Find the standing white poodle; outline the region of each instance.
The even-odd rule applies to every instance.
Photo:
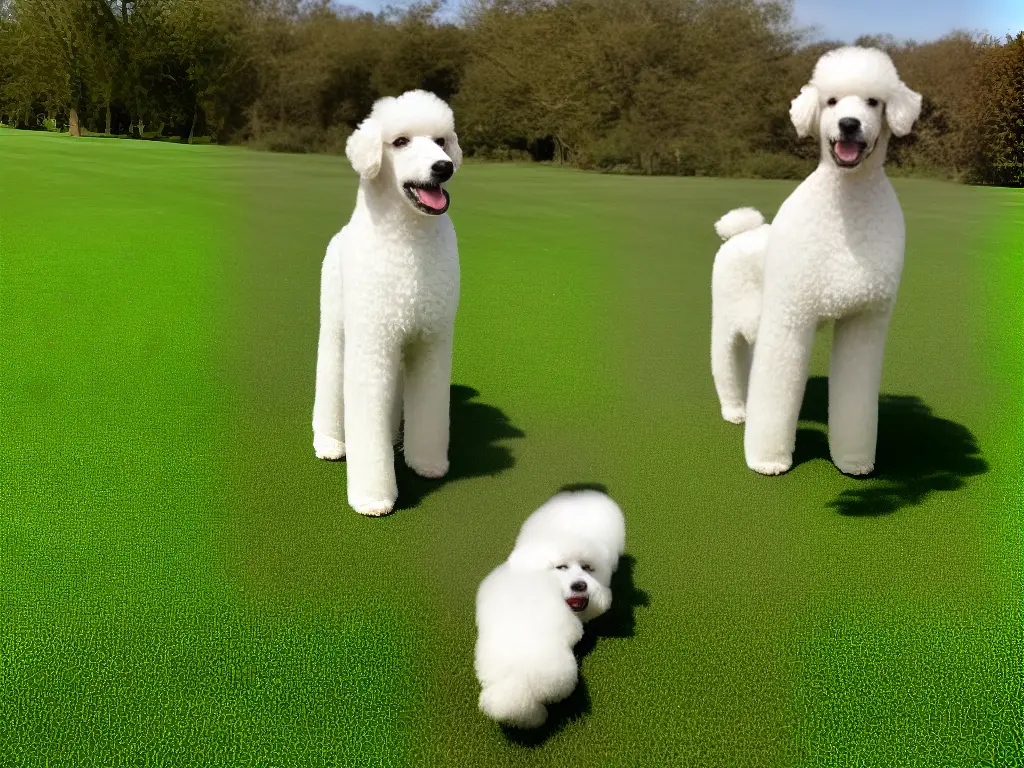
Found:
[[[502,723],[528,729],[539,726],[547,719],[546,704],[562,700],[574,690],[579,675],[573,648],[583,635],[583,624],[609,610],[612,598],[610,583],[625,546],[625,525],[621,509],[602,492],[587,490],[559,493],[534,512],[523,524],[510,557],[483,580],[476,596],[476,620],[479,634],[475,654],[475,670],[482,687],[478,705],[485,714]]]
[[[434,94],[418,90],[376,101],[370,114],[346,142],[346,156],[360,176],[356,205],[348,224],[331,239],[322,267],[320,328],[313,416],[314,448],[318,458],[334,460],[347,456],[349,504],[362,515],[379,516],[391,512],[398,496],[393,449],[404,413],[404,454],[407,465],[422,477],[440,478],[448,471],[450,387],[454,322],[459,298],[460,274],[455,230],[447,213],[450,197],[441,185],[453,176],[462,159],[450,107]]]
[[[773,476],[791,468],[798,419],[816,330],[830,320],[835,322],[829,379],[829,444],[833,462],[844,474],[863,475],[873,471],[876,447],[878,399],[886,338],[904,262],[905,229],[901,207],[883,167],[890,135],[903,136],[909,133],[920,112],[921,97],[901,81],[890,58],[878,49],[843,47],[824,54],[817,63],[811,81],[792,102],[790,116],[799,136],[816,136],[822,149],[819,167],[784,201],[770,227],[755,209],[729,211],[715,226],[724,243],[716,256],[712,282],[712,371],[725,420],[745,424],[745,455],[750,469]]]

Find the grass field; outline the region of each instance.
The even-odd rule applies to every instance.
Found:
[[[731,206],[754,203],[771,216],[793,183],[597,176],[546,167],[467,165],[450,184],[463,268],[453,387],[452,474],[441,483],[399,474],[400,509],[387,519],[362,519],[345,504],[345,464],[315,461],[310,441],[320,265],[325,245],[351,211],[355,180],[342,159],[0,132],[0,763],[11,766],[407,766],[982,767],[1022,766],[1022,425],[1024,421],[1024,194],[899,179],[908,230],[907,264],[889,343],[881,407],[878,471],[871,479],[846,479],[828,461],[824,433],[827,336],[818,341],[793,471],[777,479],[756,476],[743,463],[742,430],[720,420],[709,369],[710,267],[717,244],[712,221]],[[627,558],[616,579],[615,606],[580,643],[582,684],[538,735],[505,734],[475,710],[473,597],[480,579],[506,556],[523,517],[566,483],[602,483],[627,511]]]

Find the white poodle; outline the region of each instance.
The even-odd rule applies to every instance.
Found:
[[[816,330],[829,320],[835,323],[829,380],[829,443],[833,462],[844,474],[861,475],[873,471],[876,447],[878,398],[886,338],[903,267],[905,232],[901,207],[883,168],[890,135],[906,136],[919,115],[922,97],[902,83],[888,55],[877,49],[843,47],[824,54],[817,63],[811,81],[792,102],[790,116],[799,136],[816,136],[822,149],[819,166],[784,202],[770,226],[755,209],[732,210],[715,224],[724,241],[715,260],[712,283],[712,371],[724,419],[745,424],[745,454],[749,468],[773,476],[791,468],[797,424]]]
[[[482,688],[479,700],[480,709],[495,721],[523,728],[539,727],[547,718],[546,704],[562,700],[575,689],[579,669],[572,648],[583,636],[583,623],[603,614],[611,606],[610,580],[624,551],[625,527],[621,510],[608,496],[595,490],[560,492],[534,512],[523,524],[510,557],[486,577],[478,589],[476,603],[477,641],[474,667]]]
[[[331,240],[322,266],[321,315],[313,415],[314,448],[318,458],[334,460],[347,456],[349,504],[359,513],[374,516],[390,513],[397,499],[393,449],[404,413],[404,454],[407,465],[424,478],[440,478],[448,471],[450,387],[454,322],[459,298],[460,274],[455,230],[447,213],[450,197],[442,185],[457,171],[462,159],[450,107],[434,94],[417,90],[379,100],[345,145],[347,157],[361,177],[355,207],[349,222]]]

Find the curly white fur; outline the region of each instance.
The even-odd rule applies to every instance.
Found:
[[[346,154],[361,178],[355,208],[347,225],[330,241],[321,272],[321,318],[312,427],[316,455],[323,459],[348,458],[348,502],[359,513],[375,516],[390,513],[397,499],[393,446],[404,414],[404,454],[407,465],[423,477],[438,478],[448,471],[450,386],[454,321],[459,299],[460,275],[455,229],[446,213],[450,196],[440,185],[456,171],[462,159],[451,110],[439,97],[424,91],[410,91],[396,98],[382,98],[347,141]]]
[[[886,337],[902,273],[905,239],[904,221],[899,202],[883,168],[889,137],[908,134],[920,112],[921,96],[902,83],[888,55],[877,49],[843,47],[824,54],[816,65],[811,81],[792,102],[790,116],[800,136],[815,135],[822,151],[819,166],[784,202],[770,226],[746,209],[729,212],[715,226],[725,240],[716,257],[712,280],[712,371],[724,419],[745,425],[745,451],[748,467],[763,474],[779,474],[791,468],[798,419],[815,332],[824,322],[835,321],[829,387],[829,441],[832,460],[843,473],[858,475],[873,471],[876,450],[878,397]]]
[[[523,524],[510,557],[487,576],[477,590],[476,621],[479,632],[475,656],[475,670],[482,687],[479,708],[493,720],[523,728],[539,727],[547,718],[546,705],[562,700],[574,690],[578,679],[578,667],[572,648],[583,636],[583,623],[603,614],[611,605],[610,581],[625,547],[625,525],[621,510],[609,497],[596,491],[561,492],[539,508]]]

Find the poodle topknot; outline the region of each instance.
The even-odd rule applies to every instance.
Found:
[[[901,206],[884,169],[889,138],[909,133],[920,112],[922,96],[903,84],[888,54],[876,49],[844,47],[825,53],[816,64],[810,81],[792,102],[790,116],[799,136],[815,136],[821,149],[818,168],[785,200],[770,226],[758,211],[746,207],[730,211],[714,225],[724,242],[716,255],[712,277],[712,371],[724,420],[746,424],[744,442],[747,465],[761,474],[774,475],[790,470],[799,414],[816,330],[827,323],[835,323],[829,381],[829,444],[833,462],[844,474],[861,475],[873,472],[876,448],[878,398],[887,333],[896,299],[904,261],[905,229]]]
[[[625,522],[619,506],[603,493],[589,490],[558,493],[535,512],[524,522],[509,558],[486,577],[478,589],[476,603],[477,641],[474,667],[481,686],[479,708],[489,717],[504,724],[524,728],[538,727],[547,719],[546,705],[567,698],[577,684],[578,668],[572,648],[583,636],[583,624],[608,611],[612,599],[610,583],[625,546]]]
[[[424,91],[410,91],[399,96],[380,99],[346,143],[346,155],[360,178],[355,208],[349,221],[329,243],[321,275],[321,317],[312,426],[314,451],[321,460],[348,459],[348,502],[359,513],[376,517],[391,512],[398,497],[393,450],[404,417],[404,460],[411,469],[425,478],[440,478],[448,472],[450,388],[454,326],[460,291],[460,270],[455,230],[447,214],[452,198],[443,185],[457,172],[462,160],[451,109],[439,97]]]

